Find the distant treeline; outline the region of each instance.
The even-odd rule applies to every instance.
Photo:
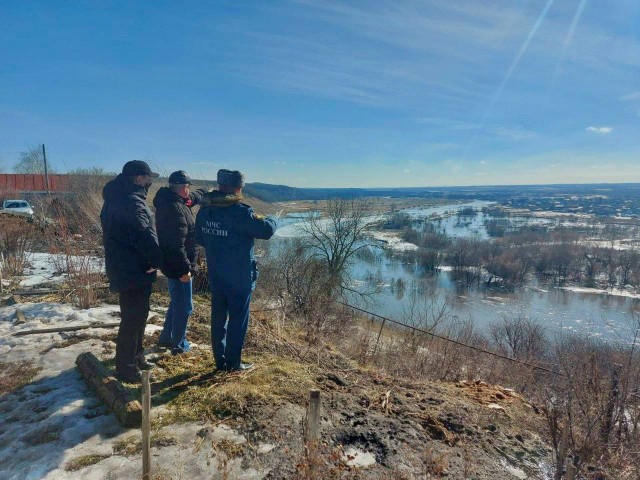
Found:
[[[276,185],[261,183],[248,183],[246,189],[248,194],[265,201],[323,200],[333,198],[379,197],[383,196],[399,198],[413,197],[422,198],[475,199],[502,202],[513,198],[524,197],[537,198],[574,195],[578,196],[597,195],[603,195],[613,199],[640,199],[640,184],[599,184],[505,186],[437,187],[395,188],[300,188],[283,185]]]

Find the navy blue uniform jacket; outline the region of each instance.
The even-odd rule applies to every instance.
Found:
[[[253,288],[258,274],[254,251],[254,239],[269,239],[276,231],[276,223],[271,219],[256,215],[250,206],[240,202],[241,196],[214,191],[203,195],[200,210],[196,216],[195,240],[205,248],[210,285],[212,290],[223,293],[249,293]]]
[[[105,266],[111,289],[118,292],[139,288],[152,284],[156,278],[156,273],[145,273],[151,268],[158,268],[160,264],[160,251],[152,214],[146,203],[147,189],[134,183],[127,177],[119,174],[115,179],[107,183],[103,190],[104,203],[101,213],[101,221],[105,254]]]

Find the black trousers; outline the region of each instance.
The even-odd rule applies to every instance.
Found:
[[[119,292],[119,300],[121,315],[121,319],[116,342],[116,358],[115,356],[116,369],[119,373],[126,374],[138,372],[137,357],[143,355],[143,338],[150,307],[150,297],[152,285],[149,285],[145,287]]]

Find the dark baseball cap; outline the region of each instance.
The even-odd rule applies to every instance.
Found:
[[[180,170],[172,173],[169,177],[168,181],[170,184],[181,185],[189,185],[192,183],[190,178],[185,171]]]
[[[125,163],[122,170],[122,174],[128,176],[132,176],[147,175],[155,178],[159,177],[159,174],[152,171],[148,164],[144,161],[140,160],[132,160]]]

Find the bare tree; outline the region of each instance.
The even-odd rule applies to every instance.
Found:
[[[494,344],[502,354],[516,359],[528,361],[542,359],[547,348],[547,340],[543,327],[535,321],[521,313],[511,317],[503,316],[502,320],[489,326],[489,331]]]
[[[14,166],[13,169],[15,173],[24,174],[44,174],[45,172],[43,153],[41,146],[34,146],[36,147],[31,147],[27,150],[20,153],[18,161]],[[53,168],[48,164],[48,172],[53,173]]]
[[[336,280],[336,284],[341,291],[354,291],[348,284],[348,267],[355,254],[361,250],[370,247],[371,243],[367,241],[366,230],[368,226],[372,222],[370,204],[363,200],[338,198],[327,201],[325,215],[315,213],[309,216],[302,224],[300,228],[305,234],[303,241],[304,246],[317,258],[322,260],[326,265],[330,276]]]

